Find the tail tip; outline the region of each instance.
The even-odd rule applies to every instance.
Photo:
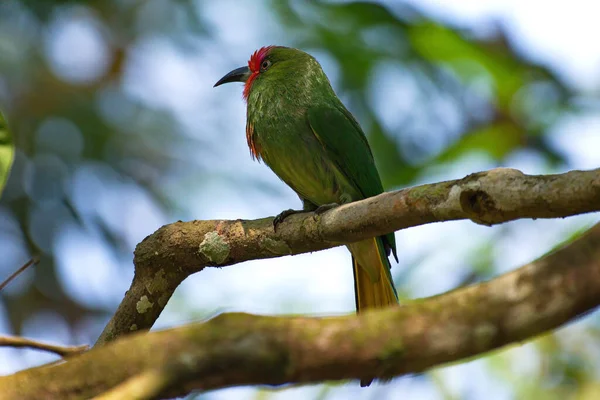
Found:
[[[372,377],[367,379],[361,379],[360,382],[360,387],[366,387],[370,386],[370,385],[373,381]]]

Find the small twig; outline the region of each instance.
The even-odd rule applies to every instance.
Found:
[[[31,348],[54,353],[59,355],[62,357],[67,357],[82,353],[89,349],[89,345],[69,346],[54,345],[20,337],[6,336],[0,336],[0,347]]]
[[[25,270],[29,267],[33,265],[37,265],[40,261],[39,256],[35,256],[27,262],[0,284],[0,291]]]

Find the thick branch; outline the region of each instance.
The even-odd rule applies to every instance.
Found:
[[[182,394],[192,389],[204,390],[237,385],[298,383],[361,378],[388,378],[421,371],[445,363],[471,357],[508,344],[525,340],[557,327],[600,305],[600,223],[573,243],[526,266],[487,282],[388,309],[336,318],[270,317],[241,314],[224,314],[206,322],[164,331],[129,336],[75,357],[60,365],[31,369],[0,379],[0,392],[7,398],[88,398],[126,382],[110,394],[145,392],[145,398]],[[138,385],[155,376],[161,377],[148,391]],[[178,383],[174,387],[166,371],[184,371],[177,375]]]
[[[589,171],[574,171],[557,175],[530,176],[513,169],[501,168],[473,174],[459,180],[424,185],[388,193],[338,207],[319,216],[313,213],[289,216],[274,232],[271,218],[256,220],[178,222],[164,226],[141,242],[135,250],[135,278],[121,305],[97,342],[101,344],[132,331],[151,328],[175,289],[186,277],[208,266],[224,266],[250,260],[316,251],[414,226],[435,222],[464,219],[487,225],[496,224],[522,218],[557,218],[600,210],[600,169]]]
[[[159,398],[160,394],[166,392],[173,384],[173,382],[179,382],[180,378],[174,373],[177,369],[172,370],[169,368],[161,368],[159,369],[151,369],[133,377],[113,388],[107,392],[93,398],[93,400],[117,400],[132,399],[141,400]]]

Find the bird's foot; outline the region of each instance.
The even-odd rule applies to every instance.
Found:
[[[313,211],[318,215],[320,215],[324,213],[325,212],[338,207],[341,205],[337,203],[328,203],[330,204],[325,204],[318,207]]]
[[[330,204],[325,204],[318,207],[313,211],[309,210],[300,210],[288,209],[283,211],[279,214],[273,219],[273,225],[275,232],[279,224],[280,224],[288,217],[295,214],[313,212],[318,215],[320,215],[327,211],[337,207],[340,205],[337,203],[328,203]]]
[[[300,210],[288,209],[283,211],[279,214],[273,219],[273,227],[275,231],[276,231],[279,224],[283,222],[286,218],[292,215],[306,212],[308,211]]]

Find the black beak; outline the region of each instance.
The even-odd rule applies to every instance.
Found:
[[[226,83],[235,82],[246,82],[251,73],[249,68],[246,66],[235,69],[224,76],[213,86],[216,87]]]

